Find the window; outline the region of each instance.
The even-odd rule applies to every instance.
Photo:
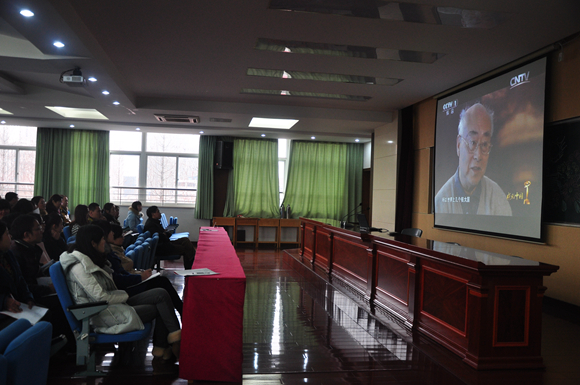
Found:
[[[197,188],[199,144],[199,135],[150,133],[110,131],[110,170],[111,200],[123,204],[129,204],[136,200],[140,200],[145,205],[157,204],[162,205],[191,206],[195,204]]]
[[[288,167],[288,156],[290,140],[286,139],[278,139],[278,155],[279,159],[278,163],[279,167],[279,181],[280,201],[280,205],[283,203],[286,186],[287,175]]]
[[[24,198],[31,199],[33,196],[35,171],[36,143],[36,127],[12,126],[3,126],[0,126],[0,194],[3,198],[6,192],[16,192],[20,198]]]

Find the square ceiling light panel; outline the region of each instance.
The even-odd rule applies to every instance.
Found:
[[[68,118],[83,119],[87,119],[108,120],[108,118],[95,109],[72,108],[68,107],[48,106],[44,106],[48,109],[64,117]]]
[[[253,117],[248,127],[266,128],[281,129],[289,129],[295,125],[299,120],[293,119],[283,119],[263,118]]]

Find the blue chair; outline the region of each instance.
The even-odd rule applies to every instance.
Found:
[[[141,234],[142,234],[144,229],[144,225],[141,223],[137,225],[137,231]]]
[[[67,239],[67,245],[74,244],[76,241],[76,235],[73,235]]]
[[[47,380],[51,347],[52,324],[44,321],[40,321],[33,326],[27,319],[19,319],[0,331],[0,384],[15,385],[42,384],[46,384]]]
[[[134,262],[134,267],[137,269],[141,269],[143,264],[143,256],[145,251],[144,246],[143,244],[138,244],[134,249],[134,256],[135,256],[133,260]]]
[[[68,242],[68,240],[72,235],[71,230],[72,230],[70,226],[67,226],[63,227],[63,233],[66,241]]]
[[[185,237],[189,238],[189,232],[184,232],[180,233],[172,233],[170,237],[170,240],[174,240]],[[161,215],[161,223],[164,229],[166,229],[169,225],[165,214],[163,212]],[[173,224],[177,226],[177,223]],[[176,222],[176,219],[173,220]]]
[[[149,337],[152,327],[151,323],[146,323],[143,330],[136,331],[119,334],[106,334],[91,332],[89,323],[91,316],[95,315],[106,309],[108,305],[105,301],[78,305],[75,304],[69,291],[61,264],[57,262],[50,267],[50,275],[58,296],[60,302],[70,326],[76,339],[76,365],[86,365],[86,370],[75,375],[82,376],[103,376],[102,372],[96,370],[95,353],[91,351],[91,345],[98,344],[107,344],[137,341]],[[32,361],[26,360],[29,369]]]

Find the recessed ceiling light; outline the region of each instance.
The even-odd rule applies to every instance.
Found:
[[[73,124],[72,124],[68,127],[73,128],[76,126]]]
[[[201,134],[202,134],[205,132],[203,131],[198,132]]]
[[[355,142],[359,142],[360,140],[359,139],[355,139]]]
[[[89,119],[108,120],[108,118],[95,109],[72,108],[68,107],[52,106],[46,106],[44,107],[58,114],[67,118],[84,119]]]
[[[311,139],[314,140],[317,138],[313,136],[312,135]]]
[[[299,120],[293,119],[281,119],[263,118],[253,117],[248,127],[270,128],[279,129],[289,129],[295,125]]]
[[[56,47],[61,48],[65,47],[65,46],[62,42],[58,41],[56,41],[52,44]]]
[[[103,90],[102,93],[104,95],[109,95],[110,94],[109,91],[105,90]]]
[[[393,142],[394,141],[391,140],[387,141],[387,143],[392,144]]]
[[[10,112],[6,110],[5,110],[2,108],[0,108],[0,114],[1,114],[13,115],[14,114]]]
[[[267,135],[265,134],[261,134],[261,137],[265,137]]]
[[[88,80],[92,82],[96,82],[98,80],[94,77],[90,77],[86,80]]]
[[[21,15],[26,17],[30,17],[34,16],[34,13],[31,11],[27,9],[24,9],[20,11],[20,13]]]
[[[138,127],[135,129],[138,131],[142,130]]]
[[[114,105],[118,105],[121,103],[117,101],[114,101],[113,103]]]
[[[3,120],[1,122],[0,120],[0,124],[4,124],[7,122]]]

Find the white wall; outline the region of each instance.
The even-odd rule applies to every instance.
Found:
[[[199,237],[199,228],[202,226],[210,226],[210,220],[205,220],[195,219],[194,215],[195,211],[193,208],[180,208],[165,206],[166,207],[158,206],[161,212],[165,214],[168,220],[170,216],[176,217],[177,215],[179,227],[177,232],[190,232],[189,240],[197,242]],[[120,215],[119,220],[122,224],[128,213],[129,206],[120,206]],[[148,206],[143,208],[144,221],[147,220],[146,210]]]
[[[364,152],[363,169],[366,169],[371,168],[371,162],[372,146],[372,142],[369,142],[364,144]]]
[[[398,118],[395,116],[393,122],[375,129],[374,141],[373,143],[374,147],[373,184],[372,220],[371,225],[374,227],[387,229],[394,232],[395,224],[396,202],[397,160]],[[375,235],[381,235],[377,233]]]

